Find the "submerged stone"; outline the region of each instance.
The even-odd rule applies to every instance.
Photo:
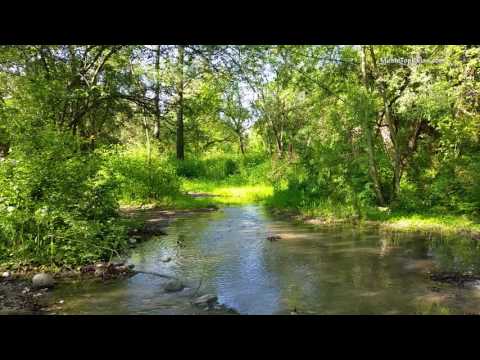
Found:
[[[198,306],[206,305],[210,305],[216,303],[218,299],[217,296],[210,294],[206,294],[195,299],[193,303]]]
[[[164,290],[167,292],[176,292],[180,291],[184,289],[184,285],[181,281],[177,280],[171,280],[164,286]]]
[[[280,236],[276,235],[271,235],[273,236],[268,236],[267,239],[268,240],[273,242],[274,241],[280,240],[281,238]]]

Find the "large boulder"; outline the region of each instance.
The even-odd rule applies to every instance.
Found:
[[[33,288],[39,289],[40,288],[50,288],[54,286],[55,282],[53,278],[50,274],[44,273],[40,273],[38,274],[37,274],[33,277],[32,282]]]

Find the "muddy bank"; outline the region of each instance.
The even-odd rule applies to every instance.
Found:
[[[17,272],[6,271],[1,274],[0,281],[0,314],[47,314],[56,304],[52,302],[48,295],[60,284],[85,281],[95,281],[102,282],[130,277],[136,274],[132,266],[128,267],[122,263],[95,263],[97,264],[79,267],[77,270],[65,270],[53,273],[43,273],[38,270],[28,269],[23,269]],[[49,280],[49,284],[39,285],[35,282],[35,275],[42,275]]]
[[[446,283],[454,285],[458,287],[471,287],[480,288],[480,275],[475,275],[471,273],[453,272],[433,272],[428,274],[431,280],[439,282]]]
[[[31,283],[25,280],[9,279],[0,278],[0,315],[15,314],[43,314],[46,306],[42,301],[41,297],[45,294],[45,291],[31,291]]]
[[[31,276],[11,274],[7,277],[0,278],[0,315],[23,315],[51,315],[64,314],[64,308],[72,299],[65,300],[57,296],[56,292],[60,289],[71,286],[91,286],[107,288],[116,282],[120,283],[136,275],[149,275],[164,278],[168,280],[164,287],[165,295],[174,296],[176,292],[180,298],[188,295],[189,300],[195,309],[194,314],[198,315],[207,314],[229,315],[238,314],[236,311],[219,303],[217,297],[212,294],[203,294],[186,281],[170,276],[159,273],[139,271],[135,270],[133,265],[126,266],[122,263],[96,263],[98,264],[85,266],[75,271],[67,271],[51,274],[55,284],[48,287],[36,288]]]

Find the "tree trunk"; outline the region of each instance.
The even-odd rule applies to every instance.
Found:
[[[239,135],[239,144],[242,155],[245,156],[245,147],[243,137],[242,135]]]
[[[385,206],[385,200],[382,191],[375,159],[373,137],[369,116],[366,108],[363,115],[363,122],[366,136],[367,140],[367,150],[369,166],[369,173],[373,183],[376,196],[378,202],[381,206]],[[362,77],[366,90],[369,91],[366,70],[366,59],[365,48],[363,45],[360,52]]]
[[[160,65],[159,67],[160,61],[160,45],[157,45],[155,60],[155,100],[154,98],[155,104],[155,119],[154,130],[153,134],[156,139],[160,139],[160,81],[159,77],[160,71],[159,72]]]
[[[178,97],[177,101],[177,133],[176,152],[176,156],[178,160],[184,160],[184,132],[183,105],[184,77],[184,72],[183,68],[184,64],[184,46],[178,46],[178,60],[177,64],[178,68],[177,93]]]
[[[392,193],[390,198],[390,202],[394,202],[397,197],[400,189],[400,182],[402,174],[402,168],[401,150],[399,138],[398,133],[398,124],[395,123],[395,119],[392,115],[391,108],[391,104],[389,104],[386,90],[384,82],[379,82],[378,89],[381,95],[383,103],[383,108],[388,129],[390,134],[390,139],[392,143],[393,147],[393,170],[392,189]],[[372,46],[370,46],[370,51],[372,58],[375,73],[377,68],[376,63],[374,51]]]

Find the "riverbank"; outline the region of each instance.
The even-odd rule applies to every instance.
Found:
[[[293,220],[291,221],[314,225],[336,225],[340,224],[363,225],[371,225],[378,226],[382,231],[404,233],[421,233],[427,235],[454,236],[459,236],[475,240],[480,240],[480,223],[474,221],[464,216],[448,216],[421,214],[389,213],[380,211],[368,213],[364,218],[354,217],[312,216],[299,210],[283,209],[270,207],[269,210],[276,216]]]
[[[104,283],[127,278],[143,272],[135,271],[133,265],[126,265],[129,250],[124,253],[120,254],[118,259],[104,262],[99,261],[90,265],[80,266],[74,269],[68,267],[23,265],[14,267],[11,264],[0,266],[0,314],[51,314],[61,310],[63,303],[53,302],[49,295],[53,289],[64,284],[94,282]],[[140,206],[124,206],[120,210],[123,217],[132,220],[132,224],[143,224],[129,230],[129,237],[130,251],[140,243],[147,240],[152,236],[165,235],[165,228],[179,216],[185,216],[214,211],[218,209],[215,205],[205,208],[200,208],[176,210],[159,208],[154,205]],[[32,281],[34,274],[43,273],[49,274],[54,284],[50,287],[36,288]],[[230,309],[224,308],[218,304],[213,303],[209,300],[200,310],[209,311],[209,313],[235,313]],[[154,274],[159,276],[163,274]]]
[[[76,269],[41,266],[42,267],[26,266],[12,270],[3,269],[6,276],[0,277],[0,314],[23,314],[36,315],[65,314],[64,310],[69,304],[55,295],[57,289],[74,285],[89,286],[96,283],[100,287],[107,287],[116,282],[125,280],[136,275],[146,274],[165,278],[164,292],[169,293],[183,293],[178,297],[184,297],[183,290],[187,290],[188,284],[188,279],[180,280],[160,273],[146,273],[135,269],[133,265],[127,265],[129,251],[125,251],[116,259],[106,262],[97,262],[93,264],[77,267]],[[213,205],[205,208],[181,209],[176,210],[160,208],[153,204],[142,206],[124,206],[120,210],[123,217],[132,220],[132,224],[143,224],[129,230],[130,251],[138,245],[154,236],[166,235],[166,227],[178,217],[192,216],[196,214],[215,211],[219,208]],[[211,294],[203,294],[191,287],[189,291],[191,292],[192,312],[197,315],[236,315],[236,311],[218,303],[217,297]],[[47,288],[34,288],[32,280],[33,276],[40,272],[49,273],[54,281],[54,286]]]
[[[95,264],[79,267],[75,270],[58,270],[54,272],[41,272],[36,268],[20,269],[16,271],[6,271],[1,273],[0,282],[0,314],[47,314],[61,307],[62,302],[58,303],[52,301],[49,297],[51,291],[62,284],[68,283],[92,281],[101,282],[117,280],[123,278],[127,278],[136,274],[132,266],[128,266],[123,263],[110,263],[100,262]],[[36,273],[47,279],[44,285],[39,285],[35,278]]]

